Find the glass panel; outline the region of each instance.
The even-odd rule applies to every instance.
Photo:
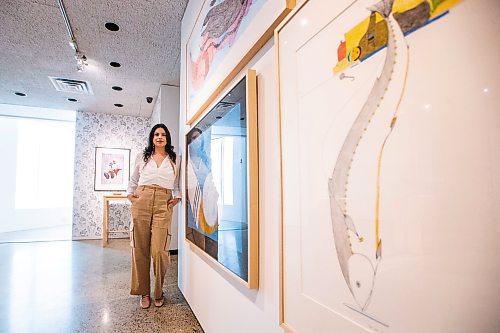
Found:
[[[246,83],[244,78],[187,134],[187,144],[187,211],[186,237],[219,262],[244,280],[248,282],[248,211],[247,162]]]

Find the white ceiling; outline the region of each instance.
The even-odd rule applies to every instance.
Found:
[[[69,45],[70,38],[57,0],[0,0],[0,103],[137,116],[150,116],[161,84],[179,85],[180,65],[180,30],[181,22],[188,0],[62,0],[80,51],[88,58],[88,65],[81,73],[76,70],[75,52]],[[56,91],[48,76],[89,81],[94,94],[87,95]],[[106,22],[114,22],[120,27],[117,32],[110,31],[104,27]],[[118,68],[110,67],[109,62],[119,62],[122,66]],[[122,91],[111,90],[112,85],[123,87]],[[146,103],[147,96],[153,97],[153,104]],[[15,92],[26,93],[25,97],[16,96]],[[75,98],[79,102],[69,102],[67,98]],[[114,104],[123,104],[122,108],[115,107]]]

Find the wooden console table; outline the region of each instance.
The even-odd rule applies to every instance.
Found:
[[[128,230],[109,230],[109,202],[112,201],[124,201],[128,200],[126,196],[120,195],[107,195],[103,196],[103,247],[104,247],[108,244],[108,240],[109,234],[116,233],[127,233],[130,231]]]

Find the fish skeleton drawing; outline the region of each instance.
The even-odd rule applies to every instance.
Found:
[[[397,53],[397,48],[403,48],[407,45],[396,45],[398,41],[404,41],[403,33],[392,14],[392,8],[393,0],[384,0],[369,8],[371,12],[370,24],[367,32],[359,42],[367,45],[380,36],[373,35],[378,31],[388,34],[383,39],[387,38],[387,49],[385,61],[380,75],[376,80],[369,94],[367,99],[348,133],[340,151],[334,168],[332,176],[329,180],[330,207],[334,239],[340,267],[344,278],[350,291],[361,310],[365,310],[369,304],[371,298],[378,266],[382,258],[382,242],[378,233],[378,221],[376,221],[376,228],[375,260],[363,254],[354,252],[351,243],[350,234],[355,235],[361,243],[365,240],[357,232],[355,222],[348,213],[345,199],[346,195],[349,172],[355,152],[364,132],[384,97],[394,72]],[[354,258],[365,266],[362,272],[369,272],[362,276],[356,276],[349,270],[349,263]],[[384,20],[379,25],[380,29],[375,29],[375,13],[379,13]],[[365,291],[358,293],[358,289]]]
[[[449,8],[460,0],[412,0],[405,2],[398,0],[383,0],[368,8],[370,15],[361,27],[367,26],[366,31],[360,38],[359,30],[346,33],[346,41],[341,41],[337,51],[338,62],[333,71],[335,75],[341,73],[340,79],[347,77],[343,71],[365,60],[386,46],[387,48],[383,67],[346,137],[337,158],[332,175],[328,181],[332,227],[337,256],[343,277],[360,311],[364,312],[369,305],[373,294],[377,270],[382,259],[382,241],[379,230],[380,182],[381,163],[385,145],[396,124],[398,108],[404,95],[408,73],[409,59],[409,48],[405,36],[447,13]],[[350,214],[347,205],[347,196],[350,171],[358,146],[373,117],[382,103],[390,84],[397,75],[403,78],[402,83],[391,88],[393,96],[399,96],[397,103],[389,106],[392,112],[387,134],[381,143],[378,155],[378,165],[375,195],[375,215],[373,225],[375,243],[372,252],[359,253],[355,251],[351,242],[351,236],[356,237],[359,243],[364,243],[364,237],[358,233],[356,222]],[[357,34],[358,38],[349,38]],[[355,264],[356,269],[350,269]]]

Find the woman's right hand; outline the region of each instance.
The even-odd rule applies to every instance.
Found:
[[[127,197],[129,200],[129,201],[133,203],[139,196],[134,193],[130,193],[132,194],[127,195]]]

